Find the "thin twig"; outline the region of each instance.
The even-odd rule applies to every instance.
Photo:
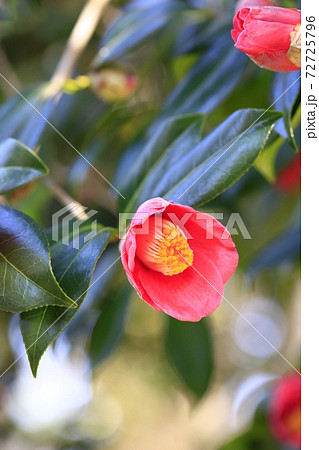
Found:
[[[110,0],[88,0],[81,13],[77,21],[67,42],[66,47],[51,79],[54,85],[61,87],[66,79],[71,77],[75,64],[88,43],[94,32],[103,12]]]
[[[76,217],[83,220],[87,220],[89,218],[85,211],[86,209],[80,203],[75,200],[65,192],[63,188],[58,185],[48,176],[45,176],[42,180],[44,184],[48,187],[54,197],[62,204],[69,207],[70,210],[74,215]]]
[[[0,205],[8,206],[8,202],[5,196],[4,195],[0,195]]]

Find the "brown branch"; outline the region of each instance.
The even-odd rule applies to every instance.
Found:
[[[8,206],[8,202],[5,196],[4,195],[0,195],[0,205]]]

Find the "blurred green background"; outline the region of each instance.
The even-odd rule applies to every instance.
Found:
[[[29,215],[44,229],[51,227],[51,215],[63,206],[63,199],[70,198],[97,212],[100,224],[117,228],[119,208],[115,192],[70,145],[67,140],[118,189],[128,168],[163,120],[178,114],[205,113],[204,135],[209,133],[237,110],[243,108],[267,109],[291,83],[297,82],[271,109],[285,112],[285,120],[278,121],[258,159],[250,170],[223,193],[199,208],[208,213],[223,214],[222,223],[226,226],[231,213],[239,214],[251,238],[246,240],[235,222],[233,235],[240,257],[239,267],[225,289],[225,297],[236,309],[224,301],[218,310],[199,324],[180,323],[148,307],[130,288],[120,263],[117,243],[111,244],[98,262],[93,282],[113,263],[112,268],[90,289],[78,314],[41,359],[37,378],[33,379],[24,350],[17,316],[0,311],[0,373],[6,372],[0,377],[0,446],[2,450],[29,449],[76,449],[155,450],[164,448],[178,450],[225,450],[286,448],[272,437],[268,427],[267,404],[274,380],[293,368],[251,326],[242,315],[296,367],[300,367],[300,169],[300,111],[299,72],[277,74],[258,68],[245,55],[233,48],[230,32],[235,2],[214,0],[158,0],[114,1],[107,5],[91,37],[75,63],[69,80],[59,87],[59,94],[52,97],[44,95],[47,84],[55,71],[70,35],[85,2],[72,0],[0,1],[0,140],[13,136],[35,150],[50,169],[50,175],[3,198],[2,202]],[[92,72],[103,74],[104,69],[118,71],[137,80],[139,86],[127,95],[112,91],[113,99],[105,99],[87,78]],[[14,91],[15,87],[66,139],[62,137]],[[299,7],[294,1],[282,1],[281,6]],[[87,82],[83,89],[79,76]]]

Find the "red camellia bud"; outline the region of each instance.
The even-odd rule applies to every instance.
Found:
[[[244,52],[259,66],[274,71],[281,71],[286,72],[300,69],[301,65],[301,39],[300,34],[301,14],[299,10],[267,6],[264,7],[252,7],[240,9],[235,16],[233,22],[234,28],[231,32],[233,38],[235,42],[235,47]]]
[[[275,185],[276,190],[280,192],[287,193],[295,193],[300,190],[301,182],[301,156],[300,151],[286,167],[279,172],[277,177],[277,181]]]
[[[260,6],[273,6],[273,2],[269,0],[239,0],[236,4],[235,8],[236,12],[242,8]]]
[[[121,249],[122,262],[129,280],[141,298],[156,310],[160,310],[177,319],[185,321],[197,321],[213,312],[220,304],[222,300],[224,285],[230,278],[238,264],[238,254],[230,235],[223,225],[210,215],[197,211],[190,207],[171,202],[161,198],[154,198],[143,203],[138,209],[133,218]]]
[[[301,376],[297,374],[289,375],[282,378],[276,383],[271,396],[269,407],[269,418],[270,428],[278,441],[284,444],[300,447],[301,443]]]
[[[131,96],[135,92],[139,85],[138,78],[132,73],[116,68],[106,68],[89,74],[89,78],[91,83],[91,87],[98,97],[107,102],[112,102],[125,99]]]

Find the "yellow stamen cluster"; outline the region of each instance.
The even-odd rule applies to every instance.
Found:
[[[182,230],[176,225],[167,219],[163,219],[160,226],[156,226],[154,219],[150,218],[150,231],[148,235],[141,235],[137,236],[137,249],[136,254],[143,263],[149,268],[170,276],[181,273],[186,269],[193,264],[193,253]]]
[[[301,426],[301,412],[300,408],[297,408],[293,411],[286,417],[285,422],[286,426],[290,432],[295,433],[296,433],[300,432]]]
[[[164,266],[168,267],[163,273],[170,275],[174,275],[183,272],[188,267],[193,264],[193,253],[188,244],[186,239],[180,230],[174,225],[167,224],[163,226],[163,239],[159,243],[158,257],[155,262],[161,267]]]

